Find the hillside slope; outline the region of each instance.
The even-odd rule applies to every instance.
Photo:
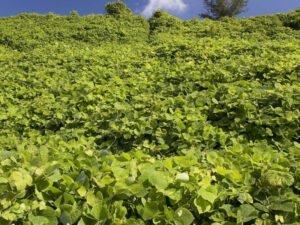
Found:
[[[75,12],[68,16],[27,14],[0,19],[0,216],[0,224],[78,224],[82,225],[99,224],[172,224],[179,225],[202,224],[226,225],[243,224],[297,224],[300,220],[300,79],[300,9],[286,14],[239,19],[225,18],[220,21],[202,20],[195,19],[183,21],[162,11],[156,12],[150,20],[133,14],[123,5],[111,4],[106,15],[79,16]]]

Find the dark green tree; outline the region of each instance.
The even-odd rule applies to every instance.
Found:
[[[220,19],[222,17],[226,17],[226,16],[230,17],[234,17],[239,14],[245,11],[248,1],[249,0],[204,0],[204,4],[206,9],[206,12],[199,15],[203,18],[208,18],[216,20]]]
[[[108,14],[111,15],[119,16],[123,14],[131,14],[131,11],[124,2],[117,0],[117,1],[109,3],[107,3],[105,8]]]

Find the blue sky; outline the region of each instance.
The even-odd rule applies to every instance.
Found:
[[[0,8],[0,17],[10,16],[25,12],[31,12],[44,13],[53,12],[57,14],[66,15],[72,10],[76,10],[82,15],[94,13],[104,13],[105,4],[110,0],[0,0],[1,3]],[[124,0],[127,4],[134,12],[146,15],[150,15],[152,11],[159,7],[168,11],[174,15],[186,19],[196,17],[201,12],[203,12],[202,0]],[[240,16],[245,17],[256,15],[269,14],[273,13],[286,12],[300,7],[300,0],[249,0],[248,10]]]

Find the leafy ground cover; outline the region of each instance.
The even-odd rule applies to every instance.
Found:
[[[183,225],[198,224],[228,225],[241,224],[271,225],[276,224],[300,224],[300,130],[299,126],[300,108],[300,10],[283,14],[245,19],[193,20],[183,21],[161,11],[156,12],[149,21],[133,14],[126,8],[113,4],[108,6],[107,15],[91,15],[82,17],[74,13],[68,16],[26,14],[0,19],[0,224],[21,224],[34,225],[77,224],[82,225],[105,224],[126,224],[130,225],[165,224]]]

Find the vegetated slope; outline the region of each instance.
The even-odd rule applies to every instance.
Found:
[[[150,20],[132,14],[126,9],[114,11],[119,5],[112,4],[108,15],[93,15],[81,17],[74,13],[69,16],[27,14],[0,19],[0,224],[87,224],[174,224],[179,225],[202,224],[226,225],[243,224],[298,224],[300,208],[300,132],[299,128],[300,104],[300,10],[291,13],[245,19],[197,20],[183,21],[159,10]]]

